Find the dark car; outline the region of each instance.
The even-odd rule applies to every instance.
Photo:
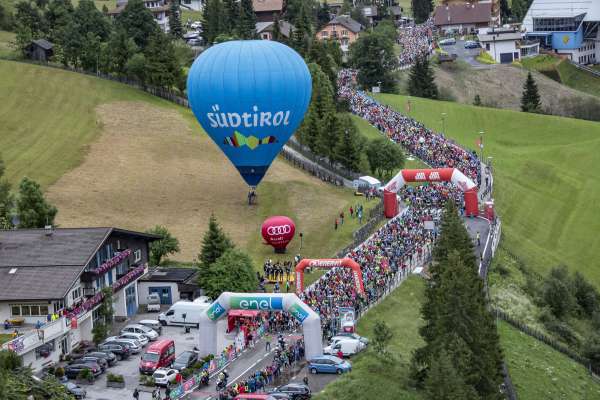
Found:
[[[480,46],[480,44],[478,42],[474,41],[466,41],[464,44],[464,48],[466,49],[470,49],[479,48]]]
[[[289,383],[291,384],[284,385],[277,388],[272,394],[279,393],[284,393],[288,395],[292,400],[305,400],[311,398],[311,393],[310,389],[307,385],[300,383]]]
[[[93,365],[92,363],[78,363],[74,364],[68,365],[65,368],[65,375],[70,379],[75,379],[81,371],[85,369],[89,369],[95,377],[99,376],[102,372],[101,367],[97,364]]]
[[[96,357],[101,358],[107,361],[109,367],[114,365],[117,361],[117,358],[115,354],[110,351],[95,351],[93,352],[88,353],[84,356],[89,357]]]
[[[64,382],[63,385],[69,393],[77,399],[84,399],[86,396],[86,392],[84,389],[77,385],[71,382]]]
[[[109,343],[107,344],[103,344],[98,346],[98,350],[104,352],[108,351],[114,353],[118,360],[127,359],[131,355],[131,351],[127,345],[119,344]]]
[[[181,371],[182,369],[192,367],[198,360],[198,354],[192,351],[185,351],[179,355],[174,361],[171,368]]]
[[[101,368],[103,373],[109,366],[107,360],[101,357],[90,356],[90,352],[83,357],[78,360],[77,359],[77,363],[97,363]]]

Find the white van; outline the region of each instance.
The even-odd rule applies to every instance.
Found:
[[[205,303],[185,301],[178,301],[171,306],[167,312],[159,314],[158,319],[163,326],[168,325],[185,325],[198,326],[201,313],[207,309],[210,305],[210,303]]]
[[[364,349],[365,345],[359,340],[352,338],[345,338],[333,342],[328,346],[324,348],[323,353],[325,354],[336,355],[340,349],[343,355],[344,356],[350,356],[356,354]]]

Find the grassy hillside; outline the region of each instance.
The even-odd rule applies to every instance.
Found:
[[[359,221],[347,219],[345,224],[334,232],[334,221],[339,212],[364,201],[349,190],[334,187],[298,170],[280,159],[275,161],[258,190],[258,205],[250,208],[246,203],[247,187],[229,162],[201,129],[190,111],[124,85],[60,70],[0,60],[0,151],[6,163],[8,178],[15,185],[26,174],[42,184],[51,202],[57,205],[59,212],[56,222],[62,226],[115,226],[143,231],[157,224],[166,225],[181,242],[182,252],[174,258],[191,262],[199,252],[201,239],[210,215],[213,211],[237,245],[249,251],[258,266],[268,257],[274,257],[272,249],[261,244],[260,225],[266,216],[282,214],[293,218],[304,237],[301,254],[311,257],[331,256],[350,242]],[[298,237],[290,244],[288,258],[301,251]],[[372,200],[365,208],[376,205]]]
[[[600,287],[600,270],[594,267],[597,263],[595,250],[600,246],[600,219],[595,217],[595,205],[600,202],[600,181],[593,172],[600,161],[600,124],[586,121],[564,118],[477,107],[454,103],[411,98],[411,116],[438,130],[441,112],[446,112],[446,127],[448,135],[473,150],[479,132],[483,130],[485,147],[484,157],[493,156],[496,184],[494,195],[497,207],[503,219],[503,232],[507,247],[540,272],[561,263],[578,270]],[[405,110],[406,96],[380,95],[378,98],[401,112]]]
[[[591,377],[584,367],[574,362],[569,358],[546,345],[515,329],[506,323],[501,322],[498,327],[505,358],[511,377],[520,399],[558,399],[573,400],[596,399],[600,398],[600,385]]]

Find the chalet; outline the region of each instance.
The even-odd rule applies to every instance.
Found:
[[[281,19],[284,9],[284,0],[253,0],[253,6],[256,17],[257,22],[273,22],[277,14]]]
[[[162,31],[167,33],[169,30],[168,16],[169,14],[169,2],[166,0],[143,0],[145,7],[149,9],[153,15],[156,22],[158,24]],[[114,18],[123,12],[127,4],[127,0],[117,0],[116,8],[108,11],[108,15]]]
[[[184,268],[170,267],[162,268],[158,267],[149,270],[138,282],[139,300],[140,304],[147,304],[147,297],[149,294],[156,293],[160,295],[161,304],[168,305],[172,304],[180,300],[192,300],[196,298],[201,294],[197,283],[198,277],[198,269],[194,268]]]
[[[33,40],[27,48],[27,54],[30,59],[42,62],[47,62],[53,55],[53,44],[48,41],[44,39],[36,39],[38,40]]]
[[[488,28],[479,30],[478,39],[482,46],[495,61],[499,63],[511,63],[514,61],[518,61],[522,58],[533,56],[539,54],[539,42],[523,40],[523,34],[518,30],[514,28]]]
[[[160,239],[160,236],[114,228],[49,228],[41,229],[0,230],[0,322],[4,321],[4,333],[11,333],[15,329],[24,334],[4,344],[2,348],[13,350],[22,357],[25,365],[31,364],[35,370],[58,360],[61,354],[69,354],[82,340],[92,340],[92,329],[100,318],[97,311],[104,297],[102,288],[110,288],[112,292],[114,317],[124,319],[135,314],[138,306],[137,281],[148,269],[149,242]]]
[[[447,34],[457,33],[462,34],[477,33],[478,29],[488,27],[494,25],[492,14],[492,2],[481,2],[477,3],[453,3],[445,5],[441,5],[437,6],[434,12],[434,26]]]
[[[322,40],[334,40],[338,41],[343,52],[347,53],[349,49],[349,45],[353,43],[357,40],[360,33],[364,27],[359,23],[347,15],[343,15],[336,17],[323,27],[317,34],[317,39]]]
[[[259,38],[265,40],[273,40],[273,31],[275,22],[256,22],[256,33]],[[280,32],[282,37],[289,39],[293,32],[294,28],[291,24],[283,20],[279,21]]]

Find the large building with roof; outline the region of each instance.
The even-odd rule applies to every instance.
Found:
[[[104,297],[103,288],[110,288],[112,293],[114,317],[126,318],[135,314],[139,305],[137,282],[148,269],[149,242],[160,239],[159,236],[114,228],[55,228],[43,229],[0,230],[0,320],[3,324],[0,332],[5,333],[19,332],[19,336],[1,346],[14,351],[22,357],[25,365],[31,364],[35,370],[58,360],[61,354],[69,354],[82,340],[92,340],[92,329],[99,318],[98,309]]]
[[[526,31],[526,38],[539,40],[542,47],[566,56],[573,62],[584,64],[596,63],[600,62],[600,32],[598,28],[600,21],[600,0],[533,0],[531,5],[523,21],[523,26]]]

